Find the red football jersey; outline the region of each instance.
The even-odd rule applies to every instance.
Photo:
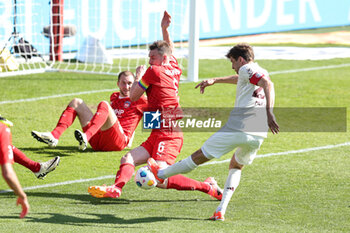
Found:
[[[179,107],[179,99],[178,94],[179,82],[182,72],[175,57],[171,55],[169,64],[160,66],[150,66],[146,71],[143,77],[139,82],[140,87],[147,91],[146,92],[148,99],[148,105],[150,109],[158,109],[166,107]]]
[[[111,106],[113,109],[124,131],[125,135],[129,138],[131,137],[143,115],[143,108],[147,107],[147,98],[144,96],[140,96],[142,97],[138,100],[133,102],[132,103],[129,97],[120,97],[120,93],[119,92],[115,92],[110,96]]]

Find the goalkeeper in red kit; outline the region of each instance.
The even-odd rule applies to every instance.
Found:
[[[163,40],[155,42],[149,46],[149,62],[150,66],[146,71],[144,66],[138,67],[136,71],[136,81],[131,88],[130,97],[131,101],[137,101],[146,92],[148,99],[148,110],[155,112],[154,118],[165,112],[181,112],[179,103],[178,90],[180,77],[182,72],[175,57],[172,55],[173,45],[168,32],[168,28],[171,22],[171,16],[165,11],[161,24]],[[115,183],[110,186],[90,186],[88,190],[91,195],[98,198],[107,197],[116,198],[120,197],[123,187],[132,177],[136,166],[146,164],[148,158],[153,158],[162,166],[166,167],[174,163],[178,154],[180,153],[183,143],[183,135],[181,131],[171,125],[167,128],[153,129],[147,140],[138,147],[132,150],[122,157],[120,166],[116,176]],[[157,185],[158,188],[183,190],[197,190],[208,194],[216,199],[221,200],[222,192],[214,178],[212,177],[207,178],[203,183],[181,175],[177,175],[169,178],[162,184]],[[173,119],[171,114],[167,120],[171,121],[176,120],[176,115]]]

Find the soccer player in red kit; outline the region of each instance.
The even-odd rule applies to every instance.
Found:
[[[54,170],[58,166],[60,158],[58,156],[51,160],[47,162],[43,163],[39,163],[31,160],[22,152],[18,149],[12,145],[12,137],[11,132],[9,127],[13,125],[11,122],[0,116],[0,164],[2,172],[2,176],[10,187],[18,197],[17,204],[22,206],[22,211],[19,218],[25,217],[29,210],[29,205],[26,194],[24,192],[20,184],[12,165],[15,162],[19,163],[33,171],[38,178],[42,178],[46,176],[46,174]]]
[[[94,115],[88,106],[81,99],[77,98],[73,99],[61,115],[56,127],[52,132],[42,132],[32,131],[32,136],[41,142],[43,142],[54,148],[57,144],[59,138],[66,129],[71,126],[77,115],[84,132],[75,129],[75,137],[79,143],[79,149],[86,150],[88,141],[94,151],[121,151],[126,147],[131,145],[133,138],[134,132],[143,114],[143,109],[147,104],[147,98],[143,96],[138,101],[132,102],[129,97],[131,87],[134,82],[135,78],[134,74],[129,71],[119,73],[117,85],[121,91],[113,93],[110,97],[110,104],[105,101],[100,102]]]
[[[182,72],[175,57],[172,55],[173,43],[171,42],[168,30],[171,20],[171,16],[165,11],[161,24],[163,37],[163,41],[157,41],[150,45],[149,60],[150,67],[145,72],[145,67],[141,66],[136,69],[136,81],[131,88],[130,99],[135,102],[146,92],[148,99],[148,110],[164,116],[167,111],[172,113],[181,112],[179,103],[178,90],[180,77]],[[117,198],[121,195],[122,189],[127,182],[131,179],[136,166],[146,163],[148,158],[152,157],[163,166],[168,166],[174,163],[182,147],[183,141],[183,133],[178,129],[170,126],[166,128],[153,129],[147,140],[138,147],[132,150],[122,157],[120,167],[117,173],[114,185],[108,186],[90,186],[88,190],[91,195],[98,198],[107,197]],[[158,188],[184,190],[197,190],[208,194],[220,200],[222,191],[218,186],[214,178],[210,177],[203,182],[197,181],[181,175],[177,175],[169,178],[165,183],[156,185]],[[170,122],[177,119],[169,113],[169,117],[164,119]]]
[[[13,158],[14,162],[18,163],[32,171],[37,178],[42,179],[50,172],[54,170],[58,166],[60,161],[60,157],[58,156],[52,159],[45,162],[40,163],[32,160],[26,156],[23,152],[14,146],[10,143],[5,145],[12,147],[8,149],[10,150],[11,149],[13,156]],[[0,120],[1,124],[0,125],[6,125],[10,127],[14,124],[5,118],[0,116]]]

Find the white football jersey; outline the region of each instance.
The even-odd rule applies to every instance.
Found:
[[[228,122],[226,123],[226,127],[228,127],[234,131],[239,131],[254,135],[263,137],[267,137],[268,125],[267,126],[266,104],[266,100],[264,91],[262,87],[257,86],[258,81],[264,76],[269,78],[268,72],[264,69],[260,67],[257,63],[252,62],[243,66],[239,69],[236,93],[236,97],[235,101],[234,108],[231,112]]]

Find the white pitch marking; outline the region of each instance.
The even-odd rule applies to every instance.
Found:
[[[42,185],[27,187],[23,188],[23,190],[30,190],[43,188],[59,186],[71,184],[80,183],[86,182],[99,180],[113,178],[116,176],[114,175],[106,175],[108,176],[95,177],[97,178],[84,179],[68,181],[56,183],[54,183]],[[0,190],[0,193],[4,193],[13,192],[13,190]]]
[[[307,152],[320,150],[329,149],[346,146],[350,146],[350,142],[345,142],[345,143],[333,145],[329,145],[318,147],[308,148],[297,150],[288,151],[282,152],[270,153],[261,155],[257,155],[256,158],[260,158],[273,156],[278,155],[285,155],[301,153],[305,153]],[[216,164],[225,163],[230,161],[232,159],[228,159],[226,160],[218,161],[214,161],[206,163],[202,165],[199,166],[202,166]]]
[[[329,145],[318,147],[307,148],[298,150],[294,150],[282,152],[270,153],[256,156],[256,158],[260,158],[273,156],[278,155],[287,155],[291,154],[304,153],[312,151],[322,150],[327,149],[331,149],[346,146],[350,146],[350,142],[346,142],[344,143],[333,145]],[[71,184],[88,182],[91,181],[114,178],[116,176],[114,175],[106,175],[108,176],[103,176],[94,178],[75,180],[56,183],[27,187],[23,188],[23,190],[30,190],[43,188],[52,187]],[[205,166],[215,164],[227,163],[231,160],[229,159],[226,160],[218,161],[214,161],[206,163],[199,166]],[[0,193],[4,193],[13,192],[12,190],[0,190]]]
[[[116,89],[105,89],[101,90],[96,90],[88,91],[73,93],[61,94],[49,96],[40,97],[24,99],[14,100],[2,101],[1,100],[0,105],[6,104],[10,104],[24,102],[31,102],[35,101],[48,99],[65,97],[70,96],[74,96],[79,95],[96,93],[105,92],[116,91]]]
[[[19,103],[24,102],[31,102],[35,101],[48,99],[65,97],[69,96],[73,96],[85,94],[89,94],[103,92],[115,91],[115,89],[105,89],[101,90],[97,90],[81,92],[73,93],[61,94],[49,96],[40,97],[24,99],[15,100],[1,101],[0,100],[0,105],[7,104]],[[284,74],[289,73],[293,73],[310,71],[317,70],[332,69],[337,68],[346,67],[350,66],[350,64],[342,64],[338,65],[335,65],[319,67],[313,67],[300,69],[276,71],[269,72],[270,75]]]
[[[350,64],[348,63],[346,64],[332,65],[328,66],[318,67],[314,67],[298,69],[290,70],[281,71],[269,72],[270,75],[280,74],[291,73],[303,72],[310,71],[318,70],[331,69],[337,68],[346,67],[350,66]]]

